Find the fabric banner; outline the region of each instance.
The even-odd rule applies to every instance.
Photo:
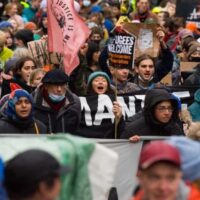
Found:
[[[71,168],[71,172],[66,176],[62,177],[62,188],[59,200],[75,200],[79,199],[84,200],[107,200],[110,189],[114,183],[114,178],[118,161],[118,154],[102,145],[96,143],[88,139],[76,137],[70,135],[64,134],[66,135],[47,136],[41,137],[35,136],[8,136],[0,138],[0,155],[5,162],[7,161],[19,153],[29,149],[40,149],[44,150],[48,152],[57,158],[62,164],[67,165]]]
[[[136,176],[139,157],[143,143],[142,141],[137,143],[130,143],[126,140],[92,140],[76,137],[69,135],[38,136],[28,135],[24,136],[20,135],[15,136],[11,135],[0,135],[0,155],[4,161],[7,161],[19,153],[29,149],[41,149],[47,151],[58,159],[62,164],[69,165],[72,170],[63,180],[62,185],[62,191],[59,200],[74,200],[78,199],[85,200],[108,200],[109,191],[111,187],[116,187],[119,200],[126,200],[130,199],[134,189],[138,184]]]
[[[64,57],[63,59],[65,71],[68,75],[77,67],[79,63],[78,52],[80,48],[84,43],[89,36],[90,32],[89,28],[86,26],[84,22],[75,10],[74,5],[74,0],[66,0],[68,1],[60,0],[47,0],[48,6],[48,45],[50,52],[56,52],[61,53]]]
[[[77,134],[87,137],[91,137],[95,133],[96,135],[92,137],[99,136],[99,138],[102,134],[109,135],[109,132],[113,129],[115,121],[114,115],[112,111],[113,104],[112,103],[116,98],[112,95],[94,95],[96,96],[79,97],[81,104],[81,122],[79,130],[78,129]],[[141,110],[144,105],[145,94],[140,92],[136,92],[133,94],[128,94],[121,96],[117,96],[117,100],[122,107],[122,113],[125,121],[130,117],[131,117]],[[181,88],[183,89],[173,87],[172,90],[175,95],[180,98],[183,106],[186,107],[193,102],[193,93],[185,88]],[[197,89],[197,86],[192,89]]]
[[[196,24],[199,29],[200,27],[200,3],[199,5],[198,0],[194,0],[190,1],[186,0],[176,0],[176,16],[183,17],[184,17],[185,20],[187,24],[191,22]]]
[[[130,69],[134,68],[134,64],[133,61],[135,48],[136,38],[133,34],[131,34],[126,31],[119,29],[119,27],[116,27],[114,32],[115,34],[116,35],[112,38],[110,40],[108,44],[108,51],[109,61],[109,65],[115,68],[126,68]]]
[[[100,144],[102,144],[111,149],[117,153],[119,157],[116,173],[114,180],[114,185],[112,186],[117,188],[118,198],[120,200],[129,200],[132,195],[134,190],[138,184],[137,177],[136,177],[138,166],[139,158],[143,142],[134,143],[130,143],[127,141],[121,142],[113,141],[113,142],[105,140],[106,141],[99,141]]]

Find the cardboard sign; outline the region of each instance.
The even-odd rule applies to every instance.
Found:
[[[191,72],[194,71],[194,67],[195,67],[200,63],[196,62],[181,62],[180,65],[180,69],[182,72],[185,71]]]
[[[42,67],[46,65],[53,64],[61,64],[62,62],[62,58],[61,54],[57,53],[51,53],[49,52],[47,47],[48,47],[47,41],[43,40],[39,40],[35,41],[32,41],[28,43],[28,49],[32,58],[35,60],[38,66],[38,67]]]
[[[157,29],[156,31],[157,26],[155,24],[151,24],[133,23],[127,23],[122,25],[123,29],[136,36],[137,40],[136,43],[135,54],[135,58],[139,56],[144,53],[149,55],[153,57],[157,57],[159,52],[160,46],[160,44],[156,36]]]
[[[133,67],[133,60],[135,47],[136,37],[133,35],[123,30],[118,31],[117,29],[115,32],[115,36],[111,39],[108,45],[109,64],[111,66],[115,68],[125,68],[132,69]]]

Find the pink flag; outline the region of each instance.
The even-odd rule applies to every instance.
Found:
[[[74,5],[74,0],[48,0],[48,36],[49,52],[57,52],[63,54],[64,58],[64,62],[65,72],[69,75],[79,64],[78,52],[80,48],[84,43],[89,36],[90,32],[89,28],[88,28],[75,10]]]

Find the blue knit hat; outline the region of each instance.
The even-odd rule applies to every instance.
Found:
[[[107,81],[110,86],[111,82],[111,81],[108,75],[104,72],[100,71],[95,71],[97,72],[93,72],[93,73],[89,75],[87,85],[90,85],[95,78],[99,76],[104,77]]]
[[[7,117],[13,120],[18,120],[19,116],[17,116],[15,108],[16,103],[18,102],[21,97],[26,97],[33,106],[33,100],[31,95],[25,90],[22,89],[18,89],[10,93],[8,101],[8,105],[6,111],[5,111],[7,116],[9,116]],[[29,117],[32,117],[32,109],[30,115]]]
[[[12,24],[10,22],[6,21],[2,21],[1,23],[0,21],[0,29],[11,27],[12,27]]]
[[[193,181],[199,179],[200,179],[200,169],[199,171],[200,163],[200,142],[191,140],[191,139],[184,137],[172,136],[167,142],[174,146],[179,150],[181,158],[181,164],[183,175],[183,179],[186,181]]]

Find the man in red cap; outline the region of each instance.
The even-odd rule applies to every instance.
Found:
[[[169,144],[162,141],[154,141],[145,145],[141,153],[140,157],[138,173],[138,177],[140,186],[140,190],[137,192],[133,198],[133,200],[176,200],[180,199],[191,200],[195,200],[200,199],[200,195],[199,191],[195,188],[191,188],[185,185],[182,181],[181,162],[179,153],[177,149]],[[189,192],[182,192],[187,190]]]

